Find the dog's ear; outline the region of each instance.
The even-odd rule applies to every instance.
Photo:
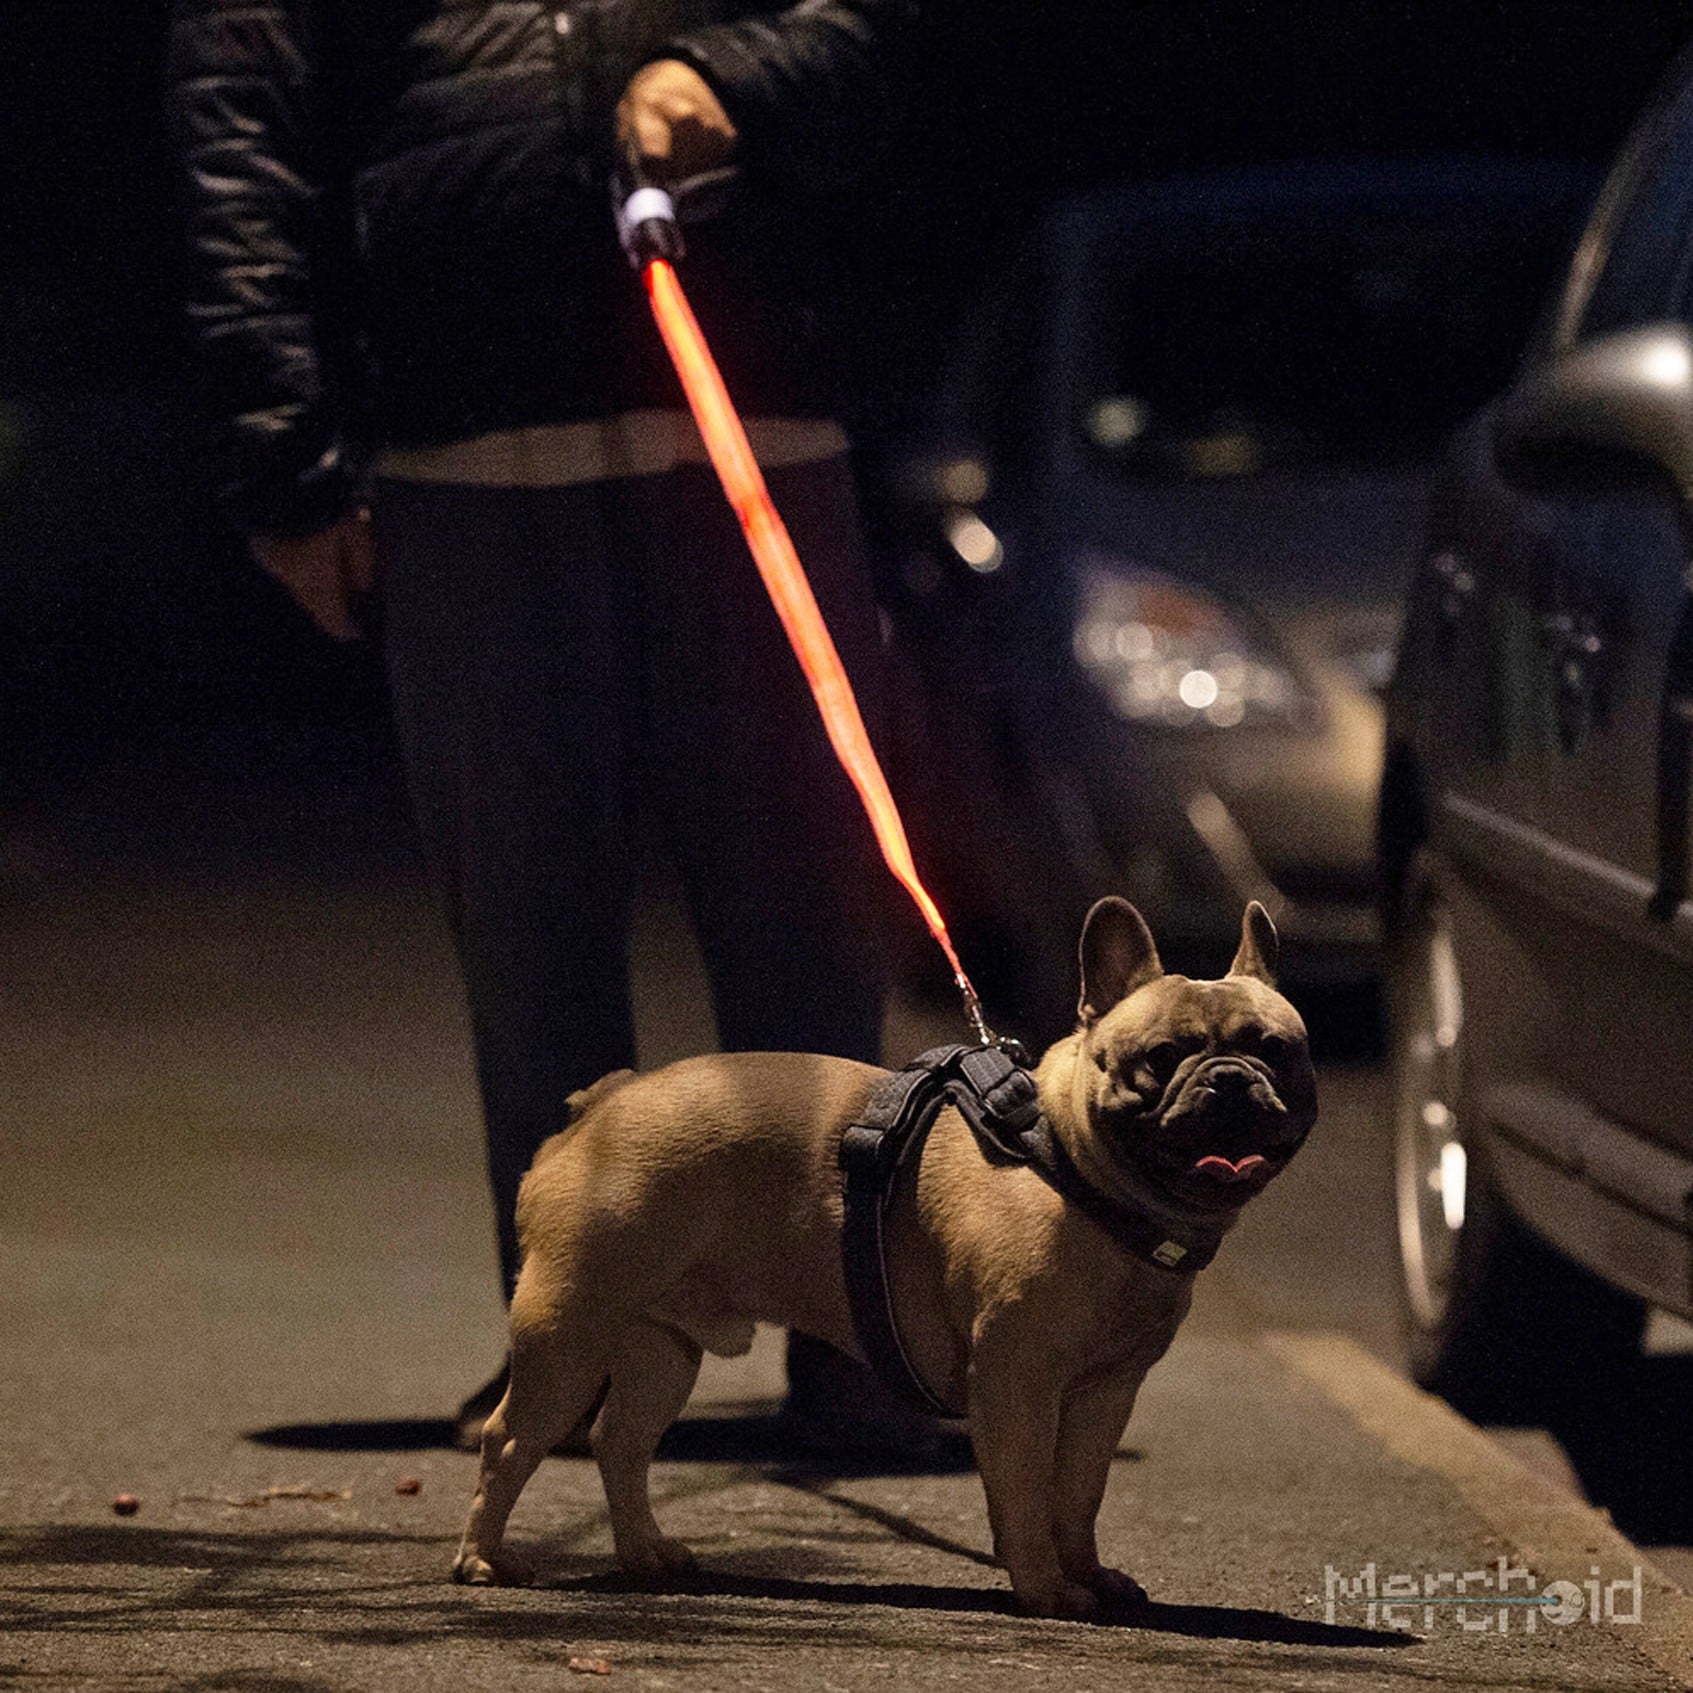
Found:
[[[1279,960],[1279,939],[1272,920],[1263,904],[1253,899],[1246,907],[1243,917],[1239,947],[1229,970],[1229,975],[1253,977],[1273,988],[1276,983],[1276,973]]]
[[[1106,896],[1093,905],[1085,921],[1079,947],[1081,978],[1079,1017],[1086,1027],[1138,988],[1165,974],[1151,932],[1134,906],[1117,896]]]

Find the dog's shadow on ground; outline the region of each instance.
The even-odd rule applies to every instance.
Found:
[[[702,1569],[667,1591],[693,1598],[759,1600],[810,1605],[883,1606],[914,1610],[1006,1616],[1026,1620],[1009,1591],[908,1582],[875,1583],[778,1577]],[[1100,1614],[1087,1626],[1126,1629],[1204,1639],[1342,1648],[1398,1648],[1417,1643],[1417,1635],[1290,1617],[1277,1612],[1233,1606],[1171,1604],[1152,1601],[1143,1606],[1121,1608]],[[603,1573],[543,1583],[551,1591],[580,1594],[628,1595],[642,1592],[614,1573]]]
[[[911,1543],[926,1545],[984,1567],[997,1568],[992,1557],[878,1505],[833,1491],[834,1481],[872,1474],[954,1473],[972,1467],[967,1442],[956,1438],[928,1455],[895,1462],[833,1451],[825,1457],[799,1441],[775,1411],[745,1406],[726,1415],[697,1415],[680,1421],[667,1433],[659,1455],[664,1461],[756,1467],[768,1481],[817,1495]],[[811,1606],[884,1606],[914,1610],[1020,1617],[1013,1597],[1002,1589],[903,1582],[881,1583],[771,1576],[748,1570],[703,1570],[669,1592],[691,1600],[766,1600]],[[1337,1648],[1397,1648],[1413,1643],[1416,1637],[1402,1632],[1356,1627],[1243,1607],[1154,1603],[1101,1616],[1094,1625],[1211,1640]],[[327,1451],[412,1451],[452,1446],[452,1424],[446,1420],[408,1420],[285,1425],[251,1432],[249,1440],[279,1449]],[[638,1601],[642,1591],[614,1573],[598,1572],[543,1581],[547,1591],[585,1596],[610,1595]],[[1139,1462],[1140,1452],[1124,1448],[1117,1462]]]

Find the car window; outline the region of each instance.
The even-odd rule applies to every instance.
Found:
[[[1432,459],[1450,430],[1508,377],[1566,238],[1551,219],[1512,218],[1495,206],[1459,202],[1434,210],[1423,205],[1353,208],[1344,216],[1286,218],[1232,234],[1226,242],[1195,241],[1129,268],[1095,311],[1100,357],[1079,362],[1093,384],[1081,398],[1077,425],[1089,446],[1128,473],[1215,477],[1304,465],[1389,463]]]
[[[1678,78],[1670,82],[1637,125],[1605,185],[1574,256],[1554,335],[1558,344],[1641,325],[1683,309],[1689,281],[1688,239],[1693,227],[1693,61],[1684,61]]]

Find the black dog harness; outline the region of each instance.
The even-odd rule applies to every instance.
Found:
[[[932,1049],[876,1087],[861,1118],[845,1129],[839,1153],[844,1195],[843,1259],[855,1331],[866,1356],[887,1387],[931,1413],[954,1417],[964,1414],[946,1405],[916,1371],[900,1338],[888,1280],[884,1230],[900,1172],[920,1159],[928,1133],[943,1106],[951,1103],[966,1121],[989,1163],[1026,1165],[1133,1256],[1168,1274],[1187,1276],[1207,1266],[1215,1256],[1225,1225],[1178,1222],[1154,1209],[1101,1193],[1084,1179],[1040,1109],[1034,1077],[1002,1047],[955,1045]]]

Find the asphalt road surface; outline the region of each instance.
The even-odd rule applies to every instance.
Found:
[[[697,1546],[710,1575],[679,1595],[628,1594],[606,1579],[609,1541],[590,1464],[550,1460],[521,1503],[513,1532],[540,1554],[540,1588],[471,1593],[444,1582],[474,1466],[444,1446],[445,1415],[499,1358],[503,1334],[464,1020],[437,905],[414,875],[313,877],[202,853],[195,874],[63,845],[13,875],[0,904],[0,988],[0,1688],[554,1688],[571,1669],[645,1688],[1075,1687],[1668,1688],[1693,1674],[1689,1600],[1636,1548],[1576,1497],[1580,1481],[1544,1434],[1512,1435],[1526,1466],[1401,1381],[1374,1069],[1329,1067],[1318,1134],[1201,1280],[1193,1318],[1149,1383],[1116,1464],[1101,1539],[1158,1602],[1132,1629],[1029,1622],[1010,1614],[973,1475],[860,1475],[785,1451],[770,1417],[782,1385],[778,1337],[763,1334],[750,1359],[711,1366],[657,1473],[661,1518]],[[641,909],[637,1000],[645,1064],[710,1043],[697,963],[662,882]],[[897,1001],[888,1022],[890,1060],[957,1033],[955,1013]],[[1515,1608],[1457,1605],[1463,1574],[1501,1573]],[[1673,1463],[1618,1496],[1663,1500],[1679,1484]],[[1573,1592],[1584,1621],[1554,1625]]]

